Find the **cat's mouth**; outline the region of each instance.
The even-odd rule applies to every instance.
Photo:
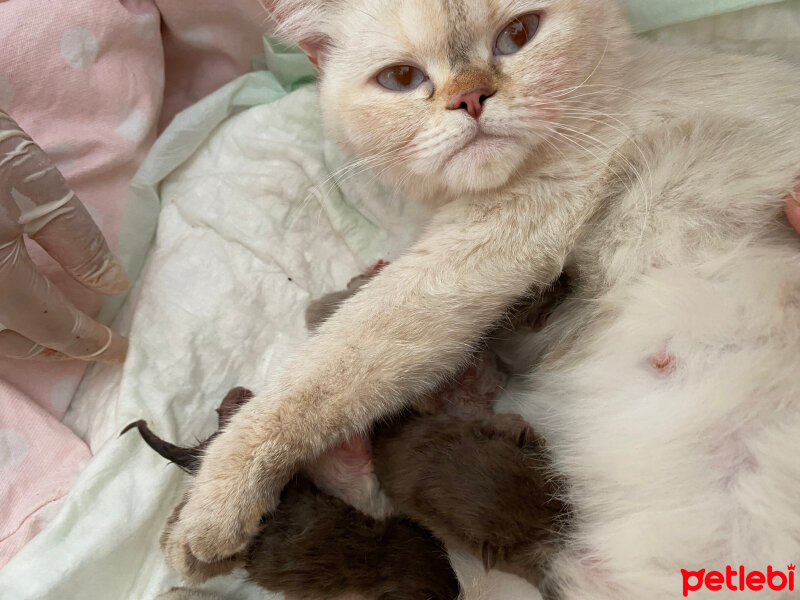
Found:
[[[497,135],[489,133],[479,128],[477,128],[474,135],[464,144],[459,152],[462,152],[466,150],[490,150],[499,146],[503,141],[501,137]]]

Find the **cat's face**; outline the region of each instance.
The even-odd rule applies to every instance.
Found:
[[[614,85],[629,34],[614,0],[281,0],[278,15],[298,42],[324,48],[320,54],[322,111],[330,134],[366,160],[375,170],[408,187],[457,193],[495,188],[505,183],[543,147],[562,144],[564,130],[575,137],[590,127],[592,106],[604,106],[604,93]]]

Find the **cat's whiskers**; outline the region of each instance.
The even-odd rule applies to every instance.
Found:
[[[562,100],[561,103],[562,108],[567,109],[573,108],[579,110],[583,110],[611,117],[615,117],[618,118],[627,115],[624,112],[616,113],[609,112],[601,105],[595,102],[573,100]]]
[[[558,91],[542,94],[542,98],[559,101],[570,100],[581,98],[601,97],[605,100],[602,104],[609,104],[608,99],[612,98],[615,99],[624,98],[639,102],[644,101],[643,97],[627,87],[617,85],[605,84],[586,84],[579,89],[574,91],[579,93],[563,93],[565,90]]]
[[[571,162],[566,155],[552,140],[549,134],[554,132],[551,130],[547,130],[542,138],[542,142],[548,145],[552,149],[558,153],[564,160],[563,164],[567,165],[570,170],[576,179],[578,175],[572,160]]]
[[[635,173],[640,183],[645,190],[644,196],[645,210],[642,235],[644,235],[644,229],[646,229],[649,212],[650,201],[654,194],[654,179],[653,170],[647,155],[641,146],[635,139],[630,131],[624,131],[621,127],[626,127],[625,123],[618,119],[604,113],[596,114],[583,114],[579,111],[571,114],[571,118],[590,121],[609,127],[623,136],[625,142],[633,146],[639,154],[646,171],[647,183],[645,183],[642,171],[631,166]],[[607,117],[622,126],[619,127],[595,117]]]
[[[339,186],[353,178],[369,171],[374,171],[380,167],[384,167],[383,171],[387,170],[396,164],[400,164],[403,160],[395,156],[385,156],[381,160],[362,166],[358,171],[352,171],[343,177],[339,178],[336,182]]]
[[[627,129],[627,125],[622,121],[610,114],[597,110],[570,106],[568,105],[562,109],[561,114],[568,119],[588,121],[599,126],[607,126],[618,132],[626,141],[631,141],[631,135],[626,131],[604,120],[604,116]],[[618,154],[624,160],[631,169],[635,171],[631,162],[619,153],[615,148],[593,136],[588,132],[593,132],[595,128],[581,129],[568,125],[562,121],[554,124],[557,128],[561,128],[569,130],[574,133],[579,134],[591,139],[597,145]],[[648,172],[652,175],[652,171],[640,146],[633,142],[642,157],[648,168]]]
[[[588,143],[592,143],[595,147],[602,151],[607,151],[611,157],[616,156],[629,171],[634,174],[637,174],[637,170],[632,162],[616,148],[581,129],[570,126],[560,122],[559,129],[565,129],[567,133],[580,136]],[[632,191],[630,186],[626,184],[625,187],[630,195]],[[609,168],[611,167],[606,163]]]
[[[376,168],[387,163],[391,164],[393,161],[397,161],[396,157],[390,155],[391,150],[382,152],[380,157],[373,156],[370,162],[365,161],[355,169],[351,169],[342,176],[335,178],[326,194],[335,186],[339,187],[343,186],[348,180],[360,175],[371,170],[375,171]],[[368,182],[369,185],[376,179],[376,175],[374,175]],[[332,179],[330,177],[326,181]]]
[[[377,160],[380,160],[384,154],[388,154],[388,150],[378,154],[357,159],[350,162],[332,172],[328,177],[315,187],[323,187],[329,184],[336,185],[338,181],[343,181],[342,176],[347,174],[348,172],[353,173]]]
[[[404,166],[408,160],[400,158],[386,165],[378,171],[376,171],[370,181],[370,183],[376,179],[384,176],[386,172],[398,166]],[[413,174],[410,170],[406,169],[401,178],[397,182],[396,186],[400,189],[404,189],[404,184]]]
[[[636,178],[643,189],[642,196],[644,207],[644,212],[639,242],[641,245],[648,224],[652,197],[654,193],[654,181],[653,170],[645,152],[634,138],[624,122],[609,115],[593,111],[586,111],[574,109],[564,112],[569,118],[593,122],[599,125],[609,127],[620,134],[626,142],[632,145],[639,154],[646,170],[647,180],[646,184],[641,169],[637,168],[632,162],[619,151],[614,149],[613,153],[620,157]],[[627,129],[623,129],[596,117],[608,117]]]
[[[606,56],[610,42],[609,38],[606,38],[605,45],[604,49],[597,63],[593,69],[581,83],[576,86],[572,88],[567,89],[562,92],[565,95],[569,94],[570,92],[575,91],[586,85],[589,80],[595,75]]]
[[[580,97],[584,95],[595,94],[604,94],[609,95],[616,94],[638,100],[643,101],[644,97],[627,87],[614,84],[608,84],[595,83],[582,85],[580,89],[580,94],[569,92],[565,89],[559,90],[554,90],[545,96],[549,98],[559,98],[568,97],[573,98]],[[578,91],[577,89],[572,91]]]
[[[604,160],[595,152],[588,148],[577,139],[573,135],[563,132],[558,129],[554,128],[553,133],[565,141],[566,143],[571,144],[582,150],[591,156],[607,169],[626,189],[630,193],[630,187],[623,177],[612,168],[608,162]],[[592,142],[587,142],[584,140],[585,143],[590,143],[595,144]]]
[[[652,180],[652,170],[648,162],[645,154],[641,147],[633,138],[626,123],[610,114],[600,111],[580,108],[568,107],[562,112],[567,118],[593,122],[600,126],[605,126],[610,128],[619,133],[626,142],[632,143],[639,152],[645,163]],[[616,123],[620,126],[618,127],[608,122],[605,118]]]
[[[439,130],[435,130],[426,136],[419,136],[406,148],[421,158],[427,158],[425,153],[431,151],[437,152],[443,141],[454,140],[455,137],[463,137],[464,131],[455,134],[445,126]]]
[[[376,174],[368,181],[370,183],[390,170],[398,166],[406,164],[411,158],[415,158],[407,148],[396,149],[392,148],[380,154],[379,159],[372,162],[368,165],[364,165],[359,171],[350,173],[344,178],[338,180],[339,185],[348,179],[361,174],[369,170],[373,170]],[[412,175],[411,171],[406,170],[408,176]],[[404,180],[408,178],[404,176]]]
[[[585,98],[584,102],[587,102],[594,105],[605,105],[616,104],[619,99],[633,100],[638,101],[638,99],[633,95],[625,93],[624,89],[609,89],[602,85],[601,89],[593,89],[595,90],[586,89],[582,90],[582,93],[565,96],[557,99],[563,101],[570,101]],[[594,97],[601,98],[604,102],[593,101],[589,100]],[[618,86],[613,87],[617,88]]]
[[[364,170],[368,169],[370,164],[389,156],[393,152],[394,148],[390,148],[376,154],[355,159],[347,163],[341,167],[330,173],[328,177],[319,183],[312,186],[311,190],[306,196],[302,203],[293,209],[294,214],[287,223],[287,228],[289,228],[294,224],[294,220],[303,212],[311,201],[316,197],[322,199],[313,192],[321,192],[323,196],[327,195],[342,182],[360,172],[359,169]],[[350,174],[344,177],[341,176],[348,173],[350,170]]]

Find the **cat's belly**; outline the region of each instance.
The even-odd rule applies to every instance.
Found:
[[[530,389],[522,398],[522,412],[551,446],[556,468],[566,476],[575,513],[575,530],[571,545],[556,561],[556,576],[565,580],[564,598],[643,599],[683,597],[682,569],[724,571],[727,565],[766,572],[768,566],[785,571],[800,558],[800,461],[796,460],[800,442],[800,256],[791,251],[747,250],[698,269],[656,269],[639,281],[602,299],[613,318],[587,328],[573,340],[568,351],[544,359],[531,378]],[[703,588],[689,596],[721,598],[734,592],[711,592]],[[782,597],[767,587],[759,597]],[[569,317],[560,326],[569,328]]]

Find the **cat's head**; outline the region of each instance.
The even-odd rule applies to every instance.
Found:
[[[423,189],[450,194],[501,187],[542,148],[564,145],[564,134],[577,139],[592,126],[593,110],[606,105],[624,63],[629,32],[615,0],[266,0],[283,33],[304,48],[320,71],[321,106],[327,129],[336,140],[365,159],[378,172],[409,189]]]

